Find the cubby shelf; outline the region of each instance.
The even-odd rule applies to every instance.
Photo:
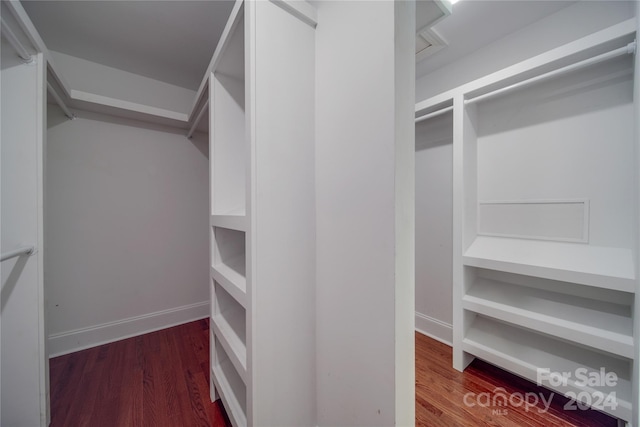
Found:
[[[633,331],[631,307],[623,305],[589,299],[550,291],[485,279],[478,279],[463,298],[463,308],[478,313],[571,341],[585,344],[623,357],[632,358],[634,354]]]
[[[624,248],[599,247],[583,244],[494,237],[478,236],[464,253],[463,260],[464,265],[581,284],[634,293],[636,286],[632,251]]]
[[[226,360],[212,367],[212,380],[221,398],[231,422],[235,427],[247,425],[246,408],[246,388],[241,379],[236,372],[230,360]],[[216,346],[216,351],[219,351],[219,346]]]
[[[539,369],[549,369],[553,372],[559,373],[568,372],[570,376],[565,385],[553,386],[548,382],[541,382],[545,387],[563,394],[587,392],[592,396],[590,404],[596,401],[596,393],[602,393],[606,396],[610,393],[615,393],[616,409],[608,406],[594,408],[618,418],[630,419],[632,408],[632,391],[630,379],[631,373],[631,360],[608,355],[529,331],[477,316],[462,342],[464,351],[503,368],[532,381],[537,383]],[[607,372],[614,372],[618,377],[614,387],[605,386],[592,387],[580,384],[586,374],[600,378],[602,368]],[[586,371],[576,371],[582,368]]]
[[[218,315],[212,317],[212,324],[215,335],[219,340],[243,381],[246,383],[246,351],[245,334],[244,332],[245,324],[244,320],[245,312],[233,311],[232,312]]]
[[[211,267],[211,277],[224,288],[241,306],[246,307],[246,279],[244,275],[244,266],[246,261],[244,256],[239,256],[231,260],[226,264],[219,263]]]
[[[217,214],[211,215],[210,225],[217,227],[246,232],[247,230],[247,218],[243,210],[242,212],[225,214],[223,215]]]

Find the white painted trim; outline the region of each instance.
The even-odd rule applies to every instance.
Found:
[[[141,315],[80,329],[49,335],[48,340],[50,358],[125,339],[201,319],[209,317],[209,301],[197,303]]]
[[[415,330],[420,333],[436,340],[449,346],[452,346],[453,334],[453,328],[451,324],[442,321],[418,312],[415,312]]]
[[[582,216],[583,225],[581,237],[569,237],[543,236],[532,234],[494,233],[480,231],[480,209],[478,209],[477,226],[479,236],[501,237],[521,239],[564,242],[583,243],[589,243],[589,230],[590,200],[585,198],[570,198],[568,199],[531,199],[491,200],[482,200],[478,201],[478,207],[485,205],[516,205],[539,204],[582,204],[583,211]]]
[[[316,29],[318,22],[316,9],[313,5],[306,1],[296,0],[269,0],[274,4],[278,6],[298,19]]]
[[[36,88],[37,92],[36,107],[36,120],[35,125],[37,129],[36,153],[37,193],[37,239],[35,251],[41,248],[36,258],[38,274],[37,290],[38,294],[38,351],[40,394],[40,426],[48,426],[51,420],[50,407],[50,388],[47,339],[46,290],[44,283],[44,186],[45,178],[44,167],[47,130],[46,121],[46,85],[47,73],[44,52],[38,52],[35,57],[37,62],[37,77]]]

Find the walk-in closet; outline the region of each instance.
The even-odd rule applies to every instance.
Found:
[[[640,425],[640,172],[640,81],[637,39],[640,3],[633,0],[507,0],[307,1],[303,0],[129,1],[1,0],[0,123],[1,297],[0,326],[0,425],[5,426],[392,426],[555,425],[613,427]]]

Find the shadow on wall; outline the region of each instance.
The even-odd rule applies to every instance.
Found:
[[[7,280],[2,283],[1,296],[1,300],[0,313],[2,313],[10,297],[18,282],[21,275],[24,270],[29,258],[31,256],[26,254],[19,256],[7,278]]]

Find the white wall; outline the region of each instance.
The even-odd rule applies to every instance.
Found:
[[[208,316],[208,147],[205,135],[198,134],[190,141],[183,132],[97,114],[78,112],[79,118],[70,122],[57,107],[49,107],[46,168],[46,283],[49,293],[48,299],[51,354],[60,354],[202,317]]]
[[[1,128],[1,218],[2,222],[0,249],[3,253],[27,246],[34,246],[40,250],[32,256],[25,255],[2,262],[1,299],[0,315],[2,319],[1,330],[1,379],[0,383],[2,411],[0,421],[2,426],[32,427],[47,424],[48,366],[44,338],[44,299],[42,257],[42,165],[41,161],[44,130],[38,123],[44,119],[44,82],[45,72],[41,54],[29,65],[21,63],[14,50],[3,40],[1,64],[2,107]]]
[[[415,405],[414,382],[414,258],[414,175],[413,74],[415,17],[410,12],[411,2],[374,1],[368,2],[318,2],[318,23],[316,38],[316,222],[317,262],[316,305],[318,426],[372,426],[413,425]],[[393,45],[400,42],[402,49]]]
[[[453,212],[452,161],[452,114],[450,113],[416,124],[416,172],[415,176],[416,200],[416,292],[415,305],[417,330],[446,343],[452,344],[452,219]]]
[[[80,91],[176,112],[188,114],[195,99],[195,91],[156,80],[58,52],[50,51],[57,70],[73,90]]]
[[[457,61],[424,76],[419,76],[416,83],[416,101],[420,101],[508,66],[625,20],[634,17],[634,1],[596,1],[584,0],[579,2],[492,43]]]
[[[634,182],[630,177],[634,176],[634,138],[633,73],[631,56],[616,60],[540,84],[479,104],[477,109],[478,185],[478,201],[564,200],[589,199],[589,245],[632,249],[635,245],[633,235],[629,230],[634,230]]]

